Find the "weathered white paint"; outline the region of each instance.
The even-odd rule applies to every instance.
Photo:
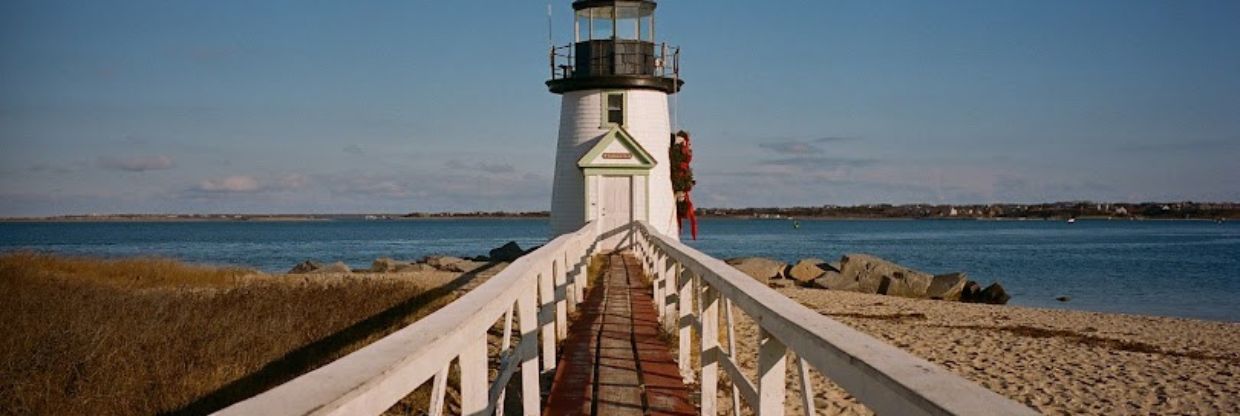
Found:
[[[569,92],[562,95],[561,114],[552,199],[551,218],[552,234],[558,235],[578,230],[587,220],[587,201],[599,201],[586,198],[587,187],[577,163],[611,127],[603,124],[602,100],[605,93],[615,90],[586,90]],[[651,90],[626,90],[626,119],[625,130],[655,159],[656,164],[650,174],[641,199],[648,202],[647,220],[658,232],[678,239],[675,217],[675,203],[671,188],[668,154],[671,133],[668,109],[668,94]],[[644,210],[643,204],[634,206]]]
[[[680,303],[680,362],[683,373],[688,360],[690,328],[700,333],[701,410],[703,415],[716,414],[715,377],[719,367],[730,373],[739,372],[731,354],[721,354],[718,345],[718,297],[747,314],[759,325],[764,338],[759,347],[759,380],[755,383],[747,379],[737,383],[740,397],[763,414],[780,414],[785,396],[785,351],[792,350],[805,363],[821,372],[879,414],[906,415],[1037,415],[1034,411],[906,352],[822,315],[784,296],[723,262],[658,233],[650,224],[638,223],[634,250],[644,259],[669,258],[683,268],[682,280],[690,275],[704,287],[687,291],[682,289],[677,298],[669,297],[666,301]],[[808,386],[804,365],[798,362],[803,384]],[[698,302],[693,302],[692,292],[703,296]],[[686,316],[686,311],[694,309],[696,316]],[[807,407],[806,414],[813,414],[813,409]]]

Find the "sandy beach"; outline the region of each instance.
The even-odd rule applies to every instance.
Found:
[[[1046,414],[1238,414],[1240,408],[1240,324],[1170,318],[922,300],[804,288],[783,288],[778,291],[810,308],[936,364]],[[814,399],[819,414],[872,414],[867,408],[814,370]],[[757,338],[757,328],[736,309],[738,344],[743,368],[753,372],[756,361],[755,342],[743,342]],[[794,364],[789,366],[787,414],[802,414]],[[720,404],[731,414],[730,397]],[[720,387],[726,397],[731,389]]]

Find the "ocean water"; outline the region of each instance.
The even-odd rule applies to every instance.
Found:
[[[686,243],[716,257],[763,256],[792,261],[809,256],[835,261],[843,253],[861,252],[874,254],[931,273],[962,271],[984,284],[999,280],[1011,294],[1014,305],[1240,321],[1240,224],[1187,221],[1079,221],[1075,224],[1053,221],[867,221],[803,220],[799,229],[786,220],[709,219],[702,221],[699,240]],[[303,260],[343,261],[354,267],[367,267],[377,256],[412,260],[428,254],[478,255],[510,240],[528,247],[546,242],[549,225],[544,219],[437,219],[390,221],[258,222],[136,222],[0,223],[0,251],[31,250],[104,256],[160,255],[197,263],[241,265],[278,273]],[[1071,296],[1069,303],[1055,301],[1056,296]]]

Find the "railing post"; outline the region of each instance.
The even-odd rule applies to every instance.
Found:
[[[677,283],[679,292],[678,297],[678,358],[679,370],[685,383],[692,383],[694,379],[694,373],[690,361],[691,343],[694,311],[693,290],[691,271],[683,267]]]
[[[725,297],[722,301],[722,306],[726,322],[726,340],[728,344],[728,354],[733,361],[737,360],[738,354],[735,339],[735,318],[733,312],[732,301]],[[733,415],[740,415],[740,401],[741,393],[736,381],[731,382],[733,411]]]
[[[656,311],[659,321],[663,321],[665,317],[665,301],[666,283],[668,274],[666,268],[667,256],[660,254],[656,263],[656,272],[653,284],[653,292]]]
[[[588,284],[589,272],[589,268],[592,261],[592,255],[589,250],[589,242],[583,242],[577,249],[577,257],[580,261],[581,265],[578,274],[574,277],[576,281],[575,287],[576,295],[576,299],[578,303],[584,302],[585,288]]]
[[[670,327],[669,322],[671,322],[670,316],[674,316],[677,310],[671,305],[673,297],[671,294],[675,293],[675,286],[676,276],[679,270],[679,265],[675,259],[670,256],[668,256],[664,271],[663,288],[661,294],[659,303],[662,307],[660,313],[662,318],[662,322],[666,327]]]
[[[718,315],[719,310],[718,293],[707,285],[702,292],[701,335],[701,348],[700,358],[701,362],[700,407],[702,416],[718,414],[717,403],[718,363],[719,356]]]
[[[557,337],[555,307],[554,283],[551,274],[544,268],[540,268],[538,273],[539,293],[539,320],[541,324],[543,371],[550,371],[554,369],[556,364],[556,345]]]
[[[764,330],[760,329],[759,340],[759,349],[758,390],[759,396],[758,415],[765,416],[782,416],[784,412],[784,403],[786,396],[786,355],[787,349],[785,345]]]
[[[552,262],[552,275],[554,278],[555,311],[556,315],[556,341],[562,340],[567,337],[567,328],[568,324],[567,313],[567,286],[565,263],[558,258]]]
[[[537,321],[537,292],[533,286],[519,294],[517,301],[517,312],[521,337],[517,349],[517,355],[521,362],[523,416],[535,416],[541,413],[541,398],[538,362],[539,358],[537,346],[539,325]]]
[[[805,359],[801,358],[799,353],[796,360],[800,382],[803,409],[804,409],[803,416],[814,416],[816,412],[814,407],[815,405],[813,393],[812,381],[808,372],[808,365]]]
[[[487,410],[489,405],[488,400],[489,386],[487,370],[487,339],[485,334],[479,334],[477,338],[465,346],[459,357],[461,405],[462,415],[478,415]]]
[[[432,385],[431,400],[429,404],[429,416],[441,416],[443,413],[448,378],[450,366],[450,360],[434,377]]]
[[[574,313],[578,302],[575,287],[577,282],[575,276],[578,272],[576,258],[574,255],[576,250],[574,246],[570,246],[565,248],[561,258],[562,263],[565,269],[565,275],[564,275],[566,299],[567,311],[570,314]]]

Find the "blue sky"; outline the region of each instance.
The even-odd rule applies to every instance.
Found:
[[[546,90],[546,3],[538,1],[20,1],[0,3],[0,215],[196,212],[288,213],[507,210],[547,210],[560,101]],[[683,46],[684,92],[676,97],[679,126],[694,133],[698,206],[780,206],[893,202],[968,203],[1073,200],[1240,200],[1240,1],[729,1],[695,2],[666,0],[659,5],[658,38]],[[554,1],[557,44],[569,42],[568,0]]]

